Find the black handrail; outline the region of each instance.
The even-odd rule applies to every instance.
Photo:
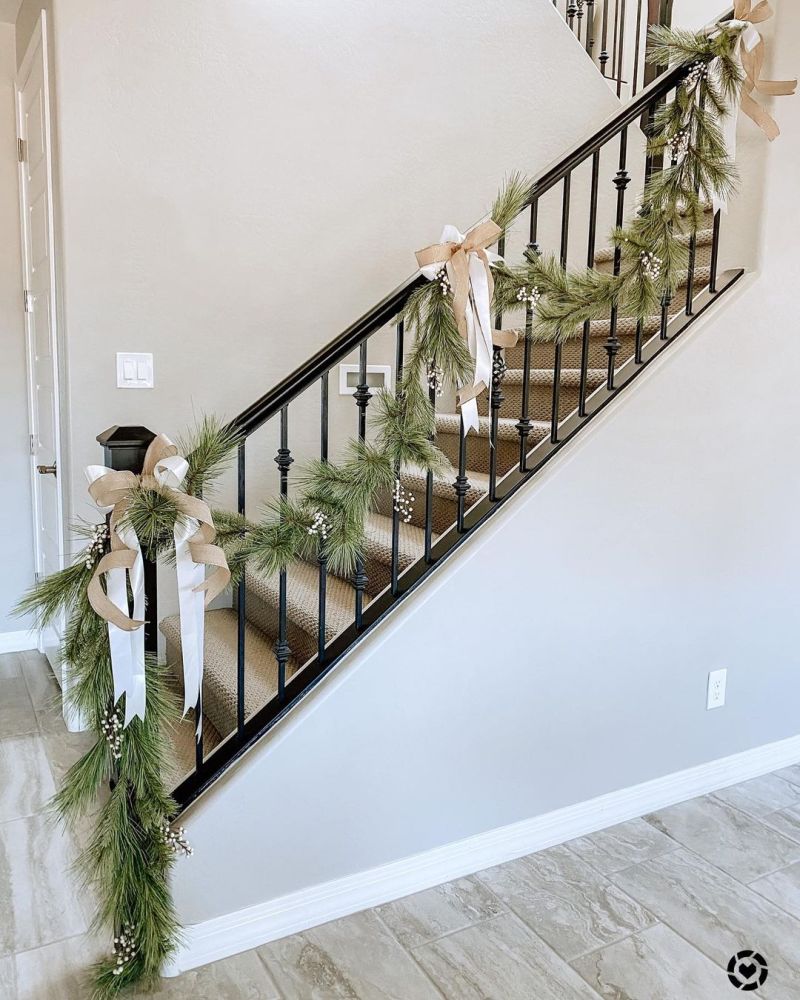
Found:
[[[255,431],[355,349],[368,337],[396,317],[415,290],[425,284],[426,279],[415,273],[350,326],[233,419],[231,424],[245,436]],[[646,113],[647,109],[676,86],[685,74],[685,66],[678,64],[650,83],[588,138],[580,142],[541,173],[533,183],[526,207],[532,204],[622,130]],[[734,16],[732,10],[717,20],[729,20]]]

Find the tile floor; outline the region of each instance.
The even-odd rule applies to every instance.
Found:
[[[776,1000],[800,999],[800,764],[395,902],[267,945],[163,983],[152,1000],[429,1000],[723,1000],[737,995],[724,971],[732,954],[748,947],[763,953],[769,964],[768,979],[753,996]],[[5,1000],[84,1000],[83,971],[106,945],[88,933],[90,912],[65,871],[76,850],[72,838],[53,824],[45,806],[66,767],[86,749],[89,737],[68,735],[51,703],[58,687],[38,654],[0,655],[0,999]]]

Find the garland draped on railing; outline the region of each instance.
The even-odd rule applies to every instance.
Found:
[[[514,267],[485,255],[488,231],[497,240],[528,204],[531,186],[518,174],[508,179],[478,235],[447,230],[442,244],[423,257],[422,267],[436,266],[432,281],[411,294],[401,317],[414,337],[396,393],[378,392],[372,407],[373,441],[353,440],[340,464],[313,461],[297,479],[297,498],[272,500],[267,518],[259,524],[231,512],[213,511],[216,543],[224,552],[235,585],[248,563],[271,573],[299,558],[315,558],[323,549],[331,573],[351,575],[363,551],[364,522],[379,492],[393,489],[399,510],[397,470],[409,463],[438,473],[450,465],[433,443],[435,414],[428,398],[428,387],[467,387],[461,401],[468,402],[478,390],[476,337],[485,335],[485,307],[468,318],[473,284],[483,280],[466,257],[479,256],[496,311],[531,306],[533,339],[550,342],[576,336],[585,322],[605,317],[613,307],[642,320],[658,310],[677,285],[687,265],[685,240],[678,238],[682,224],[696,233],[707,202],[727,197],[734,187],[735,169],[721,125],[738,103],[745,75],[747,92],[790,93],[789,84],[771,90],[759,79],[764,48],[748,63],[740,51],[750,20],[763,20],[764,3],[751,10],[749,0],[736,0],[739,19],[700,33],[655,28],[649,58],[656,64],[691,63],[672,100],[657,109],[648,138],[648,156],[669,158],[671,164],[653,172],[642,193],[640,208],[629,223],[611,234],[621,259],[619,274],[566,270],[557,258],[529,251],[522,266]],[[19,604],[43,626],[65,610],[69,615],[63,653],[72,670],[71,702],[98,735],[97,743],[70,769],[54,802],[59,814],[69,822],[90,810],[102,789],[112,785],[80,867],[99,897],[98,924],[114,930],[114,955],[95,970],[96,997],[105,998],[136,982],[152,983],[180,940],[168,875],[177,855],[192,853],[181,830],[169,825],[176,809],[163,780],[169,726],[178,715],[164,669],[151,656],[144,659],[145,710],[126,720],[127,696],[115,688],[107,622],[95,609],[108,542],[105,524],[78,528],[90,541],[75,564],[42,580]],[[205,419],[182,451],[187,456],[180,491],[166,481],[130,479],[118,495],[122,506],[114,525],[136,539],[147,558],[173,557],[189,499],[206,495],[239,442],[236,432],[212,419]],[[205,550],[195,561],[222,565]]]

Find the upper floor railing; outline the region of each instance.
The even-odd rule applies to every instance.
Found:
[[[671,23],[673,0],[552,0],[554,4],[589,55],[612,85],[618,97],[625,99],[635,96],[657,73],[644,62],[648,29],[656,24],[667,25]]]

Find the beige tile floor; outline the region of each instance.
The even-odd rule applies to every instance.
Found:
[[[763,953],[769,964],[768,980],[753,996],[777,1000],[800,999],[800,765],[683,804],[314,929],[164,982],[153,1000],[461,1000],[719,1000],[737,996],[724,971],[732,954],[748,947]],[[44,661],[35,653],[0,655],[0,1000],[81,1000],[88,995],[82,980],[85,968],[106,946],[86,931],[91,914],[65,871],[76,850],[72,838],[53,824],[45,806],[66,768],[89,745],[86,735],[70,736],[50,704],[58,689]]]

